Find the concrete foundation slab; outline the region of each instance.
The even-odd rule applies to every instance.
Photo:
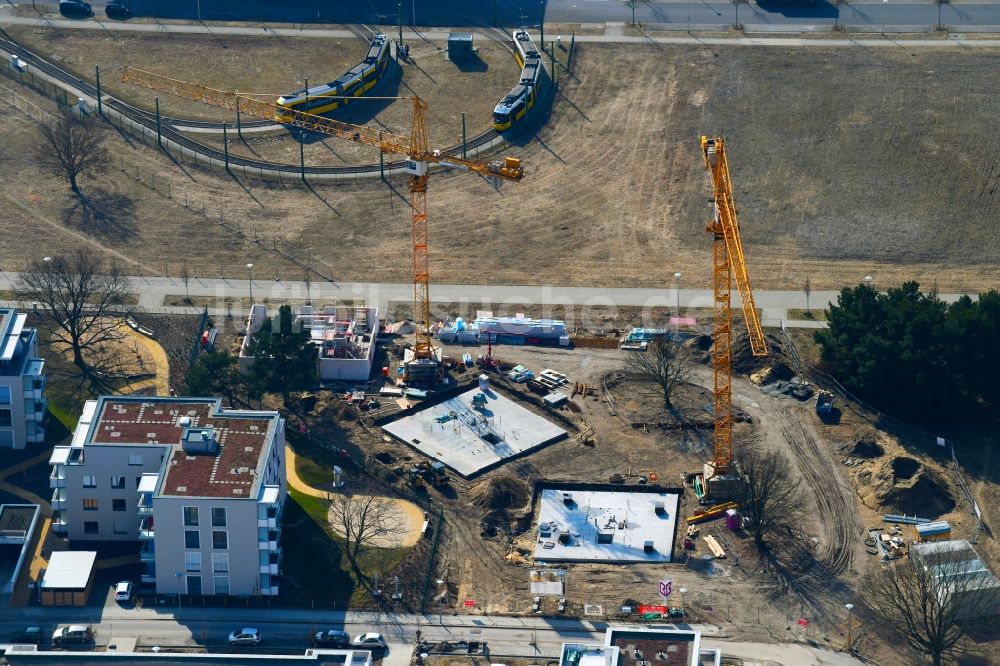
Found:
[[[542,489],[538,499],[538,527],[534,558],[538,561],[578,561],[628,563],[633,562],[672,562],[672,557],[680,495],[671,492],[604,491],[565,489]]]
[[[564,437],[566,431],[488,388],[484,390],[475,388],[443,402],[424,409],[410,416],[383,426],[383,431],[423,453],[438,460],[461,475],[467,477],[477,474],[506,461]]]

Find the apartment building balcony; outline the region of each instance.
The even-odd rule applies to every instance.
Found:
[[[154,538],[154,525],[152,516],[144,516],[139,522],[139,531],[138,535],[140,540],[150,540]]]
[[[66,509],[67,495],[65,488],[55,488],[50,500],[53,511],[61,511]]]
[[[278,525],[278,521],[276,517],[270,517],[266,518],[259,518],[257,524],[259,528],[262,527],[264,528],[277,529]]]
[[[50,488],[54,489],[59,488],[64,488],[66,485],[66,479],[65,468],[61,465],[54,465],[50,476]]]
[[[155,585],[156,581],[156,572],[155,563],[152,561],[146,561],[144,564],[145,568],[140,573],[140,584],[151,584]]]
[[[48,401],[44,396],[42,399],[25,399],[25,417],[26,421],[35,422],[41,422],[45,420]]]
[[[63,534],[68,531],[68,525],[61,512],[54,512],[51,521],[51,529],[54,533]]]
[[[268,530],[265,535],[264,533],[259,534],[258,549],[261,550],[278,551],[278,547],[280,535],[277,530]]]
[[[155,561],[155,549],[152,541],[145,541],[140,549],[140,561],[145,562],[151,562]]]
[[[270,574],[273,576],[279,574],[282,557],[281,552],[268,552],[267,562],[259,564],[259,573],[264,574]]]
[[[139,495],[137,506],[139,516],[147,516],[153,514],[152,499],[152,494],[146,493],[143,493]]]

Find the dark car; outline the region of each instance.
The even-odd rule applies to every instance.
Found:
[[[59,6],[61,14],[68,17],[81,17],[85,18],[94,15],[90,4],[81,0],[60,0]]]
[[[105,8],[105,12],[109,19],[126,20],[132,16],[132,9],[127,5],[120,2],[108,2]]]
[[[10,641],[15,644],[38,644],[42,642],[43,638],[43,633],[41,628],[37,626],[30,626],[13,634]]]
[[[348,647],[351,643],[351,637],[347,632],[333,629],[322,631],[315,634],[314,639],[314,644],[318,647],[326,647],[339,648]]]
[[[93,635],[91,631],[88,627],[81,625],[71,625],[56,629],[53,634],[53,644],[57,646],[73,644],[89,644],[93,642]]]

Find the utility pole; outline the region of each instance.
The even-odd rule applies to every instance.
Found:
[[[466,142],[466,113],[463,111],[461,115],[462,119],[462,158],[465,159],[467,158]]]
[[[399,28],[398,37],[398,46],[402,46],[403,42],[402,25],[402,17],[401,0],[399,0],[397,4],[397,12]],[[398,47],[397,49],[397,60],[398,58]]]
[[[300,129],[299,133],[300,153],[300,176],[303,182],[306,182],[304,159],[304,131]]]
[[[98,114],[100,116],[102,116],[102,97],[101,88],[100,71],[100,67],[98,64],[96,67],[95,79],[96,77],[96,91]]]
[[[158,147],[162,149],[161,128],[161,120],[159,100],[157,96],[155,99],[156,122],[157,142]]]
[[[544,46],[544,10],[545,6],[544,4],[544,0],[540,0],[540,43]]]
[[[228,142],[227,123],[223,123],[223,142],[224,152],[225,170],[229,173],[229,159]]]

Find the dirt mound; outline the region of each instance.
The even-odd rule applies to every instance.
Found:
[[[503,476],[480,483],[471,489],[472,500],[475,505],[486,508],[491,512],[496,511],[503,512],[520,508],[527,504],[530,498],[530,492],[528,486],[523,482],[512,477]]]
[[[734,373],[749,375],[770,367],[773,376],[771,380],[789,379],[795,374],[785,361],[782,341],[774,336],[765,336],[769,352],[767,356],[754,356],[750,346],[748,333],[738,320],[734,320],[732,339],[732,366]]]
[[[905,456],[898,456],[877,461],[874,466],[858,472],[857,479],[861,487],[859,495],[864,503],[871,508],[891,513],[899,513],[927,518],[936,518],[953,510],[956,504],[950,484],[940,472],[927,466],[916,459]],[[872,442],[872,446],[882,448],[877,444]]]
[[[707,351],[711,349],[713,341],[711,335],[705,334],[697,335],[690,338],[683,343],[683,346],[687,347],[692,350]]]

